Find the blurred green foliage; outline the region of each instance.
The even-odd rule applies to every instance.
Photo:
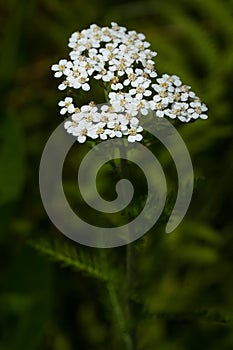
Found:
[[[50,71],[50,66],[68,53],[66,47],[69,34],[92,24],[107,25],[112,21],[144,33],[158,54],[156,58],[158,72],[178,74],[184,82],[191,86],[209,107],[209,120],[179,127],[180,132],[190,151],[196,176],[196,187],[190,208],[182,224],[170,235],[164,235],[164,223],[167,214],[165,210],[162,220],[144,238],[132,244],[135,251],[134,288],[130,295],[134,310],[133,330],[139,350],[167,350],[218,349],[231,350],[233,346],[233,281],[232,274],[233,266],[232,209],[233,187],[232,157],[233,153],[232,131],[233,35],[233,0],[155,0],[119,2],[103,0],[85,2],[81,1],[39,0],[18,1],[10,0],[0,4],[1,13],[2,45],[0,65],[2,109],[0,135],[0,207],[0,240],[1,248],[0,287],[0,350],[64,350],[83,349],[92,350],[119,349],[124,332],[121,322],[127,309],[117,310],[117,297],[123,297],[127,290],[124,272],[125,248],[112,249],[106,252],[80,246],[63,237],[50,222],[41,203],[38,185],[38,173],[40,157],[48,137],[61,120],[56,106],[62,95],[56,89],[57,84]],[[74,205],[81,205],[75,195],[75,173],[78,159],[88,150],[84,147],[76,145],[68,157],[64,183],[69,200]],[[159,147],[155,149],[167,174],[174,174],[174,165],[165,151]],[[100,190],[104,193],[111,182],[103,181]],[[170,175],[170,189],[176,190],[176,181]],[[54,263],[48,257],[60,263]]]

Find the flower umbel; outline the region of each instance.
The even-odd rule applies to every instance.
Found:
[[[51,68],[54,72],[54,76],[62,80],[58,87],[59,90],[68,90],[68,96],[57,104],[61,107],[60,114],[69,116],[70,120],[65,122],[64,126],[68,133],[76,137],[78,142],[82,143],[89,139],[99,139],[103,140],[114,137],[127,137],[129,142],[141,141],[143,137],[140,122],[141,118],[145,118],[150,111],[154,111],[155,115],[161,118],[165,117],[178,120],[182,122],[187,122],[209,118],[206,114],[207,108],[191,90],[191,86],[183,85],[179,76],[164,74],[159,77],[153,59],[158,54],[150,49],[150,43],[146,41],[144,35],[133,30],[129,31],[116,23],[112,22],[110,27],[100,27],[95,24],[86,29],[71,35],[68,46],[71,50],[69,54],[71,60],[61,59],[57,64],[53,64]],[[105,90],[105,94],[110,105],[103,105],[99,110],[92,102],[79,108],[75,106],[74,97],[74,91],[81,89],[85,94],[92,90],[91,79],[98,81]]]

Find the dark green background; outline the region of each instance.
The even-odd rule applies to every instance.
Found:
[[[166,236],[162,222],[142,240],[134,244],[137,254],[135,265],[138,292],[151,316],[136,318],[136,328],[138,336],[138,349],[152,350],[233,349],[232,321],[233,317],[233,263],[232,209],[233,186],[232,157],[233,153],[232,130],[233,36],[233,0],[158,0],[130,2],[100,0],[96,1],[22,0],[1,1],[1,58],[0,63],[1,91],[0,164],[0,241],[1,247],[0,288],[0,350],[7,350],[93,350],[118,349],[110,320],[111,310],[105,307],[105,292],[100,282],[71,269],[62,267],[37,252],[29,243],[45,237],[64,245],[74,246],[77,251],[85,251],[91,256],[97,253],[95,249],[81,247],[62,236],[50,222],[41,203],[38,185],[38,172],[41,153],[48,137],[61,120],[57,103],[64,95],[57,90],[57,83],[50,70],[51,65],[68,54],[67,41],[73,31],[82,29],[93,23],[108,25],[112,21],[144,33],[158,54],[156,60],[159,73],[178,74],[184,83],[189,84],[209,107],[209,119],[182,126],[180,130],[192,157],[196,180],[196,186],[191,206],[184,220],[174,233]],[[73,201],[75,178],[70,175],[74,171],[75,154],[82,154],[85,148],[76,146],[71,158],[65,186]],[[124,262],[124,248],[111,249],[116,266]],[[173,171],[171,158],[159,151],[166,172]],[[119,285],[125,285],[122,278]]]

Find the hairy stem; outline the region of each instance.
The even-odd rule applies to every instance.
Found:
[[[105,286],[108,294],[109,302],[111,309],[111,315],[116,332],[116,337],[121,342],[122,350],[133,350],[131,338],[129,332],[128,321],[126,312],[126,308],[125,291],[122,287],[120,283],[118,278],[114,277],[114,272],[112,277],[105,281]],[[106,250],[101,250],[100,254],[102,263],[105,269],[109,264],[110,258]]]
[[[120,336],[124,345],[124,350],[136,350],[135,324],[133,312],[133,306],[131,298],[133,291],[135,282],[134,281],[134,247],[131,243],[126,246],[125,280],[123,281],[125,288],[121,288],[112,281],[108,281],[106,284],[109,296],[110,303],[112,308],[112,315]],[[125,143],[125,147],[121,147],[120,152],[120,167],[115,166],[114,169],[118,169],[120,178],[128,178],[129,176],[128,165],[126,160],[127,158],[127,143]],[[125,214],[130,220],[130,216],[125,210]],[[132,232],[128,231],[129,237],[132,237]],[[121,194],[122,196],[126,195],[124,189]]]
[[[120,296],[120,292],[116,289],[116,287],[113,283],[109,282],[107,284],[107,288],[111,305],[112,307],[113,316],[115,321],[115,324],[120,333],[121,338],[124,344],[125,350],[132,350],[134,349],[128,327],[124,309],[124,302],[122,296]]]
[[[126,283],[127,287],[126,294],[127,302],[126,300],[127,306],[128,320],[130,336],[131,337],[132,349],[136,350],[136,333],[134,327],[135,321],[134,323],[133,309],[132,300],[131,302],[130,296],[133,291],[135,282],[134,277],[134,247],[132,243],[128,243],[126,247]],[[127,151],[126,146],[121,148],[121,165],[120,167],[121,171],[121,175],[125,178],[129,177],[129,170],[127,162],[125,159],[127,158]],[[132,237],[132,233],[130,228],[128,225],[128,232],[130,237]],[[128,215],[128,219],[130,219],[130,215]]]

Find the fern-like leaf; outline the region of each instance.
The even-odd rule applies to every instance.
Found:
[[[48,257],[54,261],[59,262],[62,266],[71,268],[74,270],[79,271],[87,275],[102,281],[106,282],[111,280],[114,278],[114,274],[106,265],[101,263],[101,256],[88,254],[87,252],[81,249],[79,250],[75,247],[70,244],[58,241],[52,242],[46,239],[41,239],[37,241],[30,241],[29,244],[33,247],[39,252]]]

